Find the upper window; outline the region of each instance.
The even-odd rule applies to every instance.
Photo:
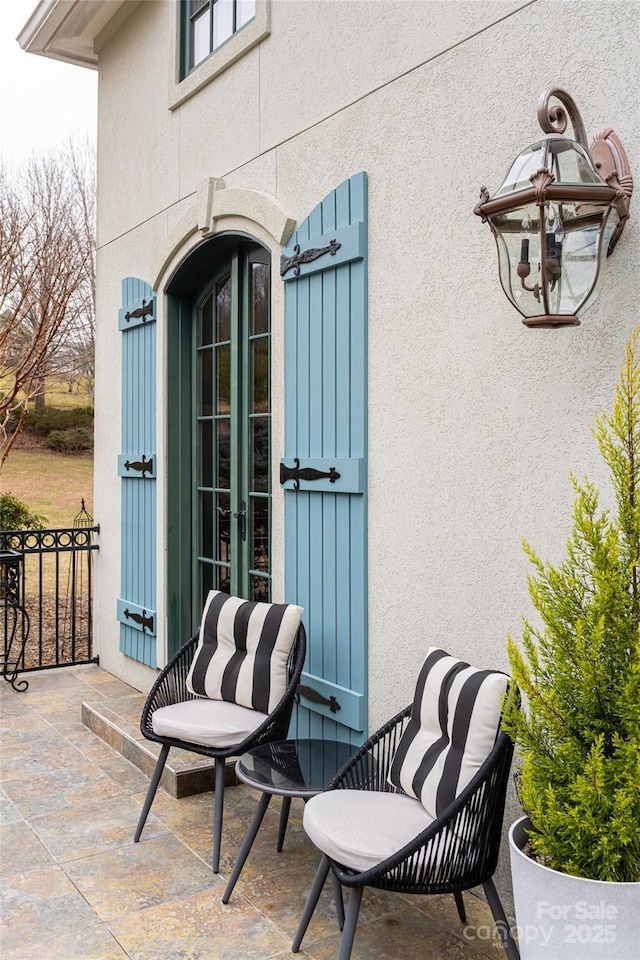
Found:
[[[182,39],[181,76],[185,76],[246,24],[255,18],[255,0],[182,0]]]

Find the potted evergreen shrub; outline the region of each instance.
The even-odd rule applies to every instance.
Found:
[[[509,837],[517,928],[522,960],[638,960],[640,952],[640,361],[637,329],[628,344],[611,411],[596,418],[594,434],[610,475],[614,506],[603,511],[594,484],[571,477],[576,492],[572,528],[564,560],[557,566],[542,561],[527,543],[524,548],[535,569],[529,579],[529,593],[538,616],[536,624],[524,619],[521,645],[507,638],[512,675],[524,698],[521,711],[513,699],[506,707],[506,725],[519,746],[520,768],[517,778],[519,799],[527,815],[512,826]]]

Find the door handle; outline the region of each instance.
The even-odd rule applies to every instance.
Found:
[[[241,507],[240,511],[234,513],[234,517],[240,521],[240,535],[242,540],[245,541],[246,539],[246,501],[242,499],[241,503]]]

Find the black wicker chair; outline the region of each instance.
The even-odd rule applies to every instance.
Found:
[[[161,672],[151,690],[142,712],[140,728],[146,739],[160,743],[162,747],[139,820],[133,842],[138,842],[158,787],[170,748],[175,747],[215,759],[214,827],[213,850],[213,870],[216,874],[219,869],[225,778],[225,762],[227,758],[239,756],[248,750],[265,743],[286,739],[288,732],[295,696],[306,654],[306,637],[304,628],[301,623],[287,663],[288,682],[284,695],[265,721],[241,741],[224,747],[209,746],[155,734],[153,727],[153,715],[159,708],[198,699],[187,687],[186,681],[198,642],[198,635],[193,636],[178,652]]]
[[[475,776],[439,817],[407,844],[369,870],[357,872],[323,854],[292,947],[294,953],[298,951],[330,869],[341,885],[351,889],[338,960],[350,960],[362,894],[365,886],[403,893],[422,894],[454,894],[461,922],[467,921],[461,892],[482,884],[509,960],[519,960],[519,955],[492,878],[498,858],[506,790],[513,751],[513,743],[504,731],[500,731],[491,752]],[[410,704],[373,735],[354,755],[332,781],[329,790],[374,791],[400,793],[387,779],[394,754],[412,711]],[[372,845],[375,844],[376,824],[371,824]]]

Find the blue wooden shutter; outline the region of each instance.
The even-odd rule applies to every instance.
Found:
[[[362,743],[367,731],[367,503],[366,480],[367,432],[367,175],[360,172],[333,190],[300,226],[280,260],[285,288],[285,456],[281,462],[281,478],[285,491],[285,575],[286,601],[302,604],[308,639],[308,650],[297,717],[297,735]],[[310,471],[329,474],[312,480]]]
[[[150,286],[142,280],[130,277],[122,280],[122,307],[119,312],[119,329],[122,333],[122,452],[118,459],[118,473],[121,479],[121,592],[117,602],[116,616],[120,623],[120,650],[129,656],[153,667],[157,666],[156,653],[156,419],[155,396],[156,364],[156,302]]]

